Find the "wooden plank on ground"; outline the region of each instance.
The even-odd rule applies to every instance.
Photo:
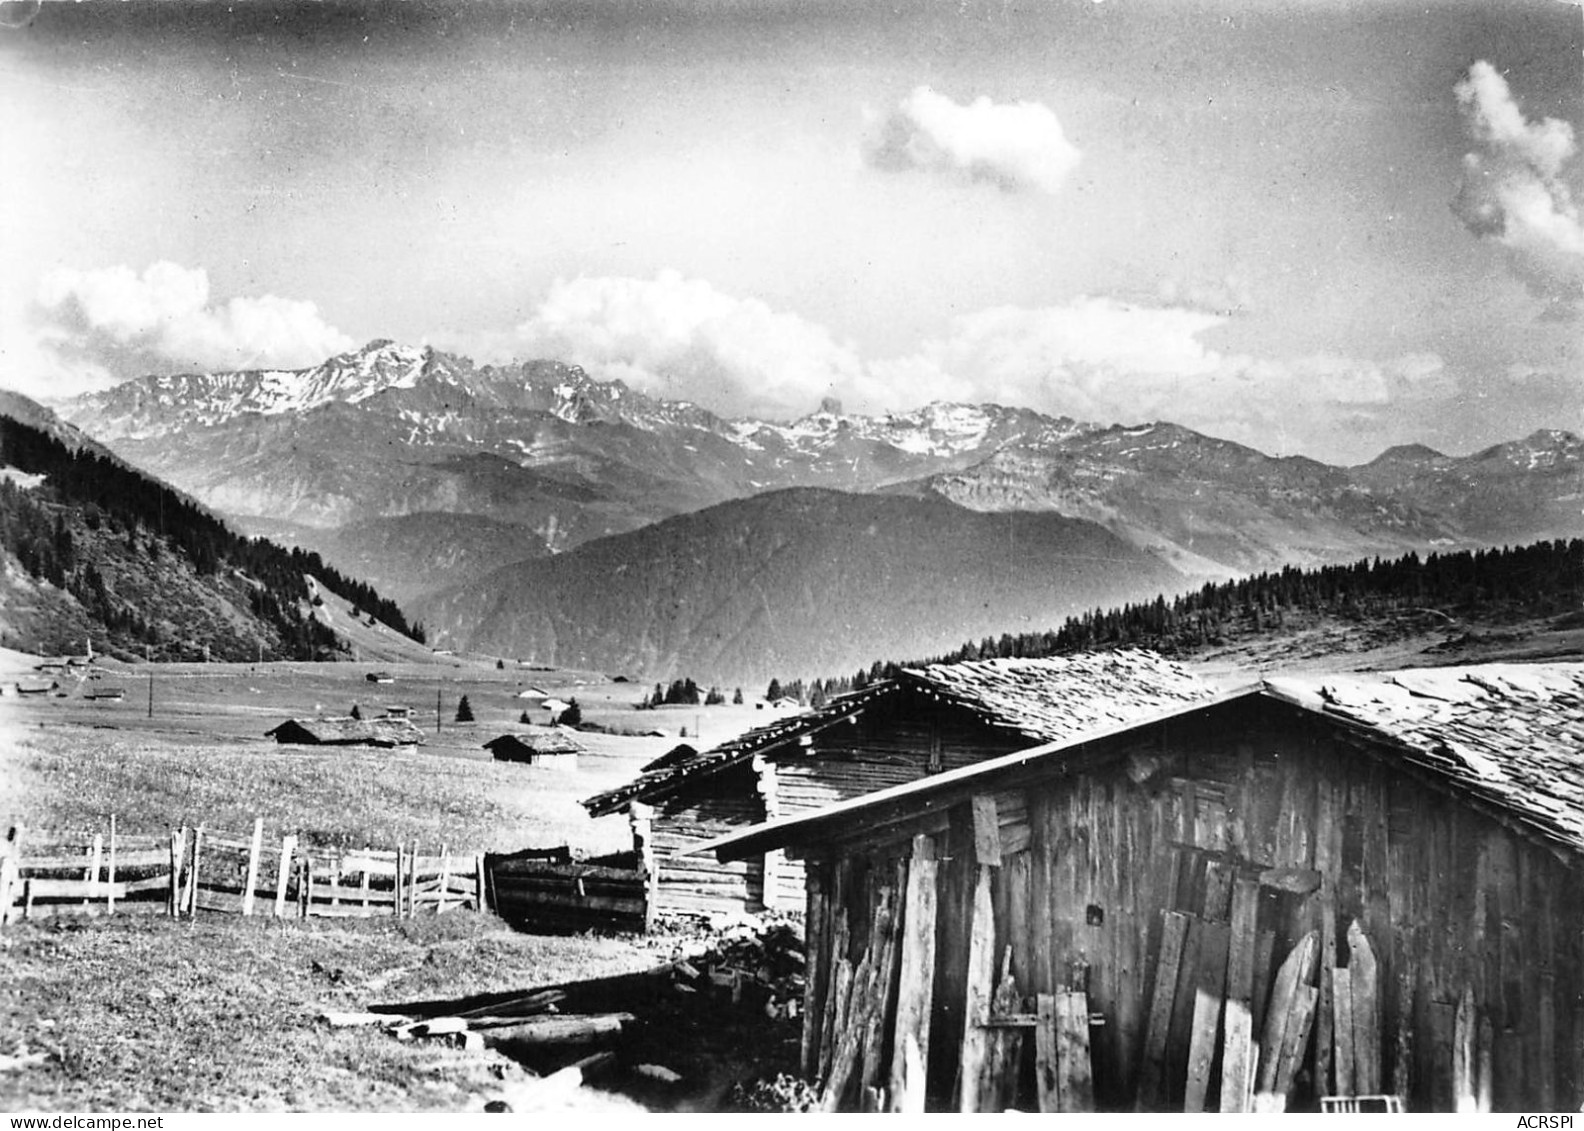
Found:
[[[1157,1110],[1164,1100],[1165,1056],[1179,973],[1190,916],[1182,912],[1166,911],[1162,913],[1161,939],[1137,1089],[1136,1106],[1139,1111]]]
[[[1377,1094],[1359,1089],[1355,1083],[1354,1001],[1351,984],[1351,969],[1338,967],[1332,973],[1334,1017],[1333,1034],[1335,1045],[1333,1064],[1336,1095],[1351,1096],[1361,1094]]]
[[[1352,999],[1351,1003],[1354,1094],[1375,1095],[1381,1093],[1381,1020],[1378,964],[1373,947],[1358,920],[1352,920],[1347,933],[1350,954],[1349,983]]]
[[[965,1113],[976,1112],[978,1099],[976,1083],[980,1078],[988,1051],[989,1034],[985,1024],[990,1017],[995,975],[995,942],[992,877],[989,866],[978,865],[970,925],[964,1012],[964,1033],[959,1061],[958,1090],[958,1110]]]
[[[1058,1105],[1057,1110],[1065,1112],[1091,1113],[1095,1111],[1095,1101],[1091,1057],[1088,998],[1084,992],[1066,991],[1054,994],[1055,1047]]]
[[[890,1071],[890,1107],[894,1110],[923,1110],[924,1079],[912,1072],[912,1056],[921,1064],[930,1064],[930,1012],[935,1002],[935,928],[939,865],[935,858],[935,843],[926,836],[914,836],[901,912],[901,968],[897,978],[897,1022],[892,1031],[892,1067]]]
[[[1198,974],[1195,986],[1183,1110],[1187,1112],[1203,1112],[1205,1108],[1218,1039],[1228,965],[1229,925],[1225,922],[1207,922],[1202,925]]]

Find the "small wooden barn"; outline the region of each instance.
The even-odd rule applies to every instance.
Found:
[[[309,719],[290,719],[266,732],[266,737],[274,737],[279,744],[308,745],[363,745],[381,747],[391,747],[420,744],[423,740],[423,732],[410,719],[389,717],[365,720],[348,717],[325,717]]]
[[[777,851],[725,863],[683,854],[710,838],[780,816],[817,810],[831,803],[967,765],[1029,746],[1209,698],[1212,690],[1179,666],[1148,652],[1124,651],[1039,659],[1001,659],[930,666],[834,699],[821,709],[788,716],[693,756],[664,756],[629,783],[583,802],[593,817],[626,811],[633,826],[634,848],[651,868],[655,913],[753,912],[769,907],[801,908],[804,898],[802,871],[784,867]]]
[[[1046,744],[730,835],[703,849],[738,862],[779,850],[804,859],[808,968],[802,1054],[831,1106],[958,1109],[1248,1110],[1405,1103],[1409,1110],[1579,1110],[1584,1085],[1584,663],[1476,666],[1364,675],[1278,678],[1152,718]]]
[[[579,755],[585,749],[565,731],[548,727],[537,727],[527,731],[503,734],[482,745],[492,753],[495,760],[546,766],[550,768],[573,770],[577,768]]]

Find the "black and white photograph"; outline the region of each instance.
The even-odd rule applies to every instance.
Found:
[[[0,1111],[33,1116],[205,1113],[1513,1113],[1557,1119],[1584,1106],[1584,2],[1549,0],[0,0]]]

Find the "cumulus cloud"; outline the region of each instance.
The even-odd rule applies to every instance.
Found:
[[[964,106],[924,85],[912,91],[876,125],[865,145],[865,157],[874,168],[891,171],[921,169],[947,172],[996,185],[1007,191],[1029,189],[1055,194],[1081,159],[1081,151],[1068,140],[1055,113],[1037,101],[1000,105],[983,96]]]
[[[309,366],[358,343],[325,322],[314,303],[271,295],[235,297],[214,303],[206,271],[160,261],[139,272],[124,266],[90,270],[56,269],[39,286],[33,317],[36,350],[51,356],[58,367],[74,374],[77,385],[94,386],[148,373],[186,368],[223,369]]]
[[[1505,249],[1511,269],[1536,296],[1548,301],[1551,316],[1578,311],[1584,286],[1584,225],[1561,172],[1578,151],[1571,124],[1556,118],[1527,120],[1502,75],[1487,61],[1476,62],[1454,91],[1468,134],[1478,147],[1463,157],[1461,181],[1452,209],[1475,236],[1496,241]]]
[[[653,280],[624,277],[587,277],[556,282],[528,320],[518,327],[520,348],[573,361],[603,379],[618,378],[647,392],[698,402],[728,414],[749,412],[776,415],[803,412],[834,388],[850,386],[861,380],[861,363],[850,348],[836,341],[827,330],[794,314],[776,311],[760,300],[726,295],[703,280],[687,279],[675,271],[663,271]]]

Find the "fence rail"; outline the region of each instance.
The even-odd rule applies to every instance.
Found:
[[[650,898],[650,876],[640,860],[629,866],[591,862],[573,863],[564,851],[531,850],[507,855],[486,855],[484,863],[494,909],[505,919],[543,928],[576,930],[596,928],[644,933],[652,928],[652,902]]]
[[[120,833],[112,815],[107,831],[50,831],[14,827],[0,847],[0,927],[14,920],[70,915],[157,913],[190,918],[200,911],[281,917],[405,917],[485,906],[489,900],[483,854],[419,853],[417,844],[389,849],[345,849],[307,844],[291,833],[266,842],[262,819],[255,820],[250,834],[185,826],[160,835]]]

